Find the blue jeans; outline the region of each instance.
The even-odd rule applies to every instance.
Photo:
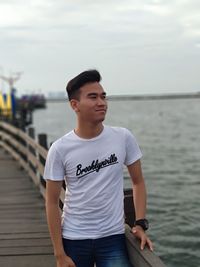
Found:
[[[133,266],[129,263],[127,251],[125,239],[125,234],[120,234],[118,235],[114,235],[96,239],[72,240],[67,239],[63,239],[63,243],[65,252],[69,257],[71,257],[77,267],[94,267],[94,262],[96,265],[96,267],[131,267]]]

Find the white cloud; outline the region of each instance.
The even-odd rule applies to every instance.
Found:
[[[1,45],[0,56],[1,60],[0,64],[5,72],[9,69],[24,70],[24,75],[17,85],[22,88],[44,88],[44,90],[53,90],[53,88],[62,88],[65,79],[70,77],[85,68],[98,67],[103,73],[112,92],[119,93],[122,85],[127,83],[126,88],[131,88],[132,84],[136,84],[143,92],[160,90],[167,81],[168,90],[174,90],[173,84],[180,69],[183,73],[183,82],[179,79],[177,85],[177,90],[182,90],[195,82],[193,62],[200,68],[200,64],[195,58],[199,58],[200,12],[200,2],[196,0],[175,0],[171,1],[157,0],[126,0],[122,1],[116,0],[104,0],[100,1],[92,0],[62,0],[58,1],[50,0],[0,0],[0,39]],[[183,66],[184,54],[188,62],[188,69]],[[120,76],[120,81],[115,78]]]

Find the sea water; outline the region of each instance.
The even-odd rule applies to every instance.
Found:
[[[143,172],[147,187],[148,195],[147,216],[150,222],[149,236],[153,240],[155,248],[155,253],[161,257],[167,267],[196,267],[200,266],[200,163],[200,99],[166,99],[165,100],[109,101],[109,106],[105,124],[124,127],[130,129],[137,139],[143,154],[142,163]],[[46,109],[36,110],[33,117],[34,124],[37,133],[47,133],[49,144],[75,127],[75,115],[67,102],[48,103]],[[131,186],[129,175],[125,175],[124,184],[126,188]]]

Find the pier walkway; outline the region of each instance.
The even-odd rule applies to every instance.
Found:
[[[14,159],[1,148],[0,149],[0,267],[41,267],[46,266],[51,267],[55,267],[55,264],[51,242],[49,235],[45,214],[45,209],[44,200],[39,191],[26,172],[20,168],[18,163]]]

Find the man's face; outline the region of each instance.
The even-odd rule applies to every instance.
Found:
[[[97,123],[102,122],[105,118],[107,107],[106,94],[102,86],[97,82],[93,82],[95,83],[90,83],[86,84],[80,88],[80,95],[79,100],[75,100],[76,102],[76,112],[79,117],[79,119],[85,121],[93,123]]]

